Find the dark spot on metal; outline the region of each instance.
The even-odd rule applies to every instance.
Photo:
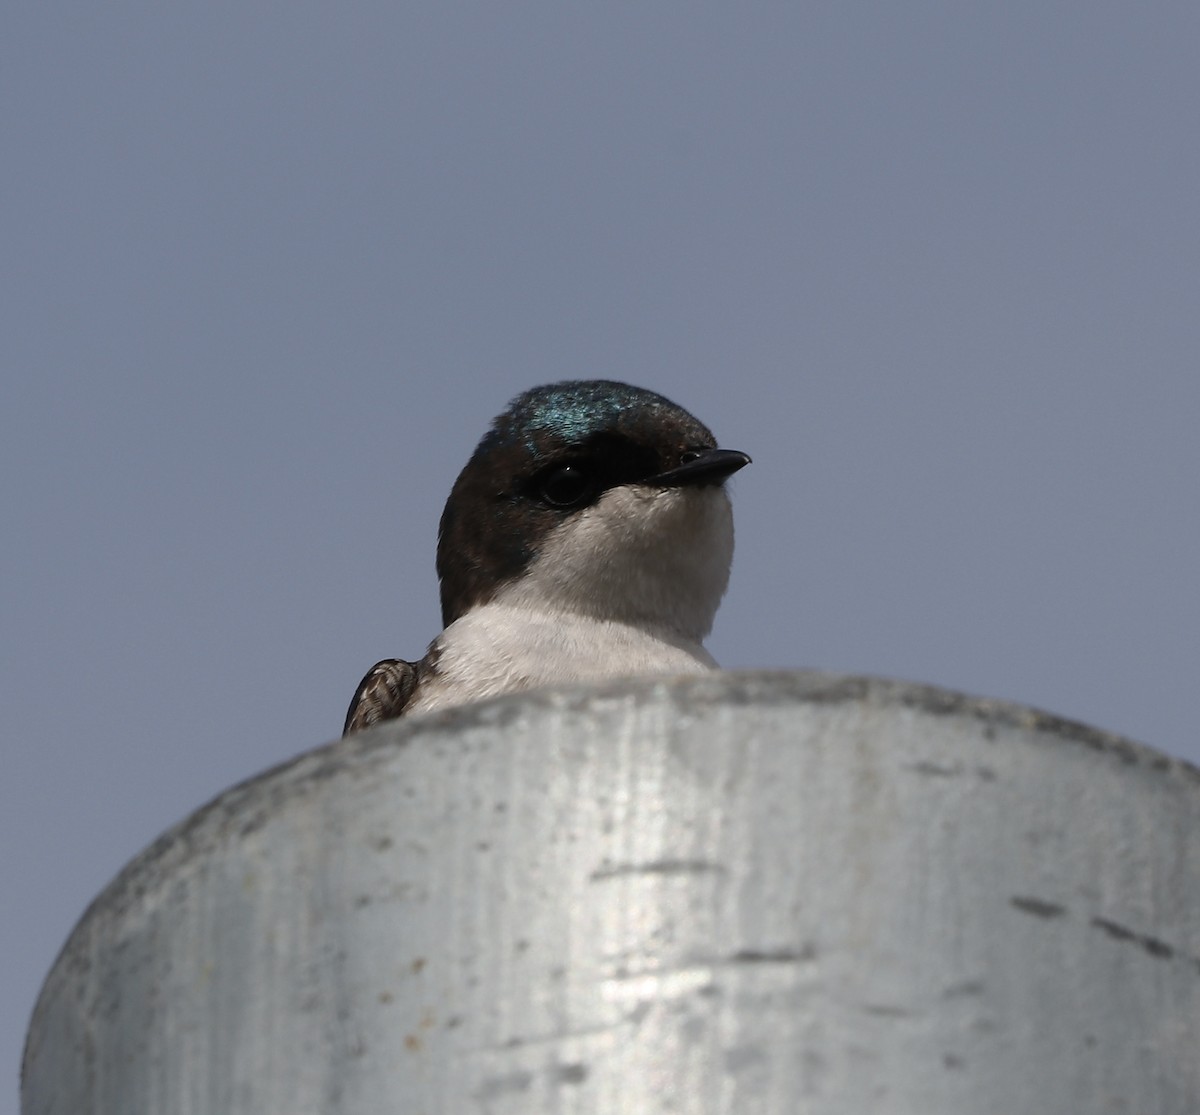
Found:
[[[723,1058],[724,1070],[731,1074],[736,1074],[762,1063],[766,1059],[763,1050],[756,1046],[739,1046],[725,1051]]]
[[[422,957],[418,957],[411,961],[410,966],[410,971],[414,974],[419,974],[426,965],[427,961]]]
[[[554,1065],[552,1071],[552,1082],[556,1084],[569,1085],[580,1085],[586,1080],[589,1071],[586,1065],[580,1063]]]
[[[682,1030],[682,1037],[687,1044],[694,1047],[698,1047],[705,1037],[708,1029],[708,1020],[704,1015],[690,1014],[684,1020]]]
[[[907,769],[919,774],[936,777],[958,777],[962,770],[958,767],[945,767],[926,761],[920,761],[909,765]]]
[[[422,1044],[419,1036],[412,1034],[407,1034],[404,1039],[404,1046],[411,1052],[419,1052],[422,1048]]]
[[[1114,939],[1126,941],[1136,941],[1137,935],[1132,931],[1114,922],[1098,917],[1092,917],[1091,924],[1095,927],[1100,929]]]
[[[992,768],[985,766],[980,766],[976,768],[976,774],[982,781],[991,782],[996,780],[997,776],[996,772]]]
[[[1137,933],[1119,924],[1100,917],[1094,917],[1090,920],[1092,926],[1101,930],[1114,939],[1139,944],[1147,954],[1157,959],[1170,959],[1176,954],[1173,947],[1154,937]]]
[[[875,1016],[901,1018],[912,1017],[914,1012],[899,1006],[888,1004],[864,1004],[862,1008],[864,1012]]]
[[[238,830],[238,835],[244,838],[251,835],[265,826],[268,816],[265,810],[255,813],[248,817]]]
[[[616,864],[599,868],[592,872],[589,878],[593,881],[601,881],[617,877],[632,875],[664,875],[717,874],[724,873],[724,869],[721,865],[703,861],[677,860],[661,860],[644,863]]]
[[[487,1078],[481,1084],[476,1093],[476,1098],[485,1100],[494,1098],[510,1093],[527,1091],[532,1083],[533,1079],[531,1072],[519,1071],[504,1075]]]
[[[815,945],[807,943],[798,949],[787,948],[771,949],[745,949],[737,951],[730,956],[730,962],[736,964],[790,964],[810,962],[817,958],[818,951]]]
[[[1035,916],[1048,919],[1063,916],[1067,913],[1066,908],[1058,904],[1045,901],[1031,897],[1014,896],[1010,899],[1010,903],[1014,908]]]
[[[964,1060],[958,1055],[951,1053],[943,1054],[942,1063],[947,1070],[957,1070],[964,1067]]]
[[[650,1014],[653,1005],[648,1001],[643,1001],[636,1004],[633,1008],[626,1012],[625,1019],[629,1024],[638,1025]]]
[[[1155,938],[1148,936],[1143,936],[1138,939],[1145,950],[1151,955],[1157,958],[1170,958],[1174,956],[1174,949],[1169,945]]]

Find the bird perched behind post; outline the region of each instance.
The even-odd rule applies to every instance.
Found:
[[[751,461],[745,453],[718,448],[712,433],[689,413],[658,394],[612,380],[559,382],[525,391],[492,424],[455,482],[440,521],[437,557],[444,628],[420,661],[384,660],[374,665],[357,688],[343,728],[346,735],[383,720],[542,685],[633,675],[698,673],[717,666],[702,644],[727,585],[733,549],[732,512],[723,481]]]

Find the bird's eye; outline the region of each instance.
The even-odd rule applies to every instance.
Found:
[[[552,469],[543,476],[538,487],[540,498],[551,507],[565,509],[581,506],[589,500],[593,493],[593,483],[587,471],[575,464],[568,464]]]
[[[698,459],[702,456],[702,452],[698,450],[685,450],[680,457],[680,465],[686,465]]]

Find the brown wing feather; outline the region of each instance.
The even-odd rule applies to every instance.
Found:
[[[400,716],[409,702],[418,681],[416,664],[401,660],[382,660],[372,667],[360,683],[350,704],[346,718],[343,735],[349,735],[382,721]]]

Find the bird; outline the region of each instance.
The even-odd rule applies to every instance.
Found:
[[[728,584],[733,553],[733,521],[725,480],[752,461],[745,452],[720,448],[709,429],[684,409],[656,392],[611,380],[567,380],[525,390],[493,421],[452,487],[439,524],[436,562],[444,627],[420,660],[383,659],[367,672],[349,705],[344,736],[389,719],[423,713],[534,687],[628,676],[703,673],[718,666],[703,644]]]

